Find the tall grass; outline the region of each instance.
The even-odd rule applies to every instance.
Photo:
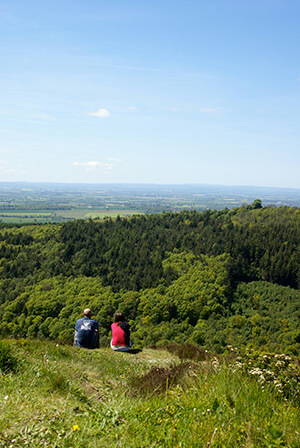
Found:
[[[108,349],[89,351],[42,342],[10,341],[9,345],[12,355],[20,360],[22,367],[16,373],[8,372],[0,376],[0,448],[14,447],[83,448],[107,447],[148,448],[193,448],[276,447],[299,448],[299,410],[291,403],[278,397],[267,387],[263,390],[255,378],[250,378],[239,372],[233,372],[230,366],[214,364],[211,360],[184,362],[164,351],[146,350],[135,356],[112,352]],[[155,376],[156,383],[164,386],[154,387],[151,382]],[[144,393],[147,388],[153,393]]]

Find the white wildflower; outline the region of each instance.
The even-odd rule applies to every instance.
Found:
[[[276,367],[280,367],[285,365],[286,364],[282,361],[278,360],[275,364]]]

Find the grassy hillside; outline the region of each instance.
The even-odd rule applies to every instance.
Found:
[[[148,349],[136,355],[114,353],[108,349],[89,351],[48,342],[19,340],[7,340],[0,343],[0,448],[14,447],[81,448],[108,447],[145,448],[240,447],[254,448],[299,447],[300,434],[299,427],[300,412],[297,408],[294,395],[288,393],[288,383],[284,394],[277,392],[274,377],[271,385],[260,380],[271,367],[264,369],[261,365],[259,376],[253,373],[258,369],[253,362],[269,361],[268,355],[257,356],[247,361],[250,368],[248,376],[241,367],[242,361],[234,356],[225,362],[219,358],[203,356],[205,360],[182,360],[168,352]],[[290,381],[297,377],[295,367],[291,358],[274,356],[276,366],[284,365],[293,372]]]

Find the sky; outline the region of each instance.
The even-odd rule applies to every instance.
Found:
[[[171,0],[0,0],[0,181],[107,183],[135,183],[247,185],[300,188],[300,2],[296,0]]]

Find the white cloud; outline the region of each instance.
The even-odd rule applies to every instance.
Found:
[[[219,111],[219,109],[217,108],[201,108],[200,111],[202,113],[214,113]]]
[[[177,107],[173,106],[174,107],[169,107],[168,106],[167,111],[175,113],[180,111],[181,110]]]
[[[34,119],[45,121],[54,121],[55,119],[55,117],[47,113],[40,112],[42,113],[38,113],[34,115],[33,116]]]
[[[90,167],[94,167],[101,166],[101,162],[95,161],[81,162],[75,161],[74,163],[73,161],[73,166],[77,166]]]
[[[6,160],[0,160],[0,172],[1,176],[5,176],[3,177],[10,176],[22,175],[26,172],[22,169],[17,168],[19,167],[10,167]],[[8,180],[14,180],[14,179],[9,177],[5,179]]]
[[[97,111],[88,113],[89,116],[91,116],[99,118],[106,118],[110,116],[111,114],[109,110],[105,108],[99,108]]]
[[[116,157],[113,157],[106,159],[111,162],[113,162],[120,163],[121,161],[121,159]]]
[[[82,162],[81,162],[76,161],[72,163],[73,166],[82,167],[83,167],[90,170],[90,169],[103,168],[106,170],[110,170],[114,167],[113,163],[109,162],[92,161]]]

